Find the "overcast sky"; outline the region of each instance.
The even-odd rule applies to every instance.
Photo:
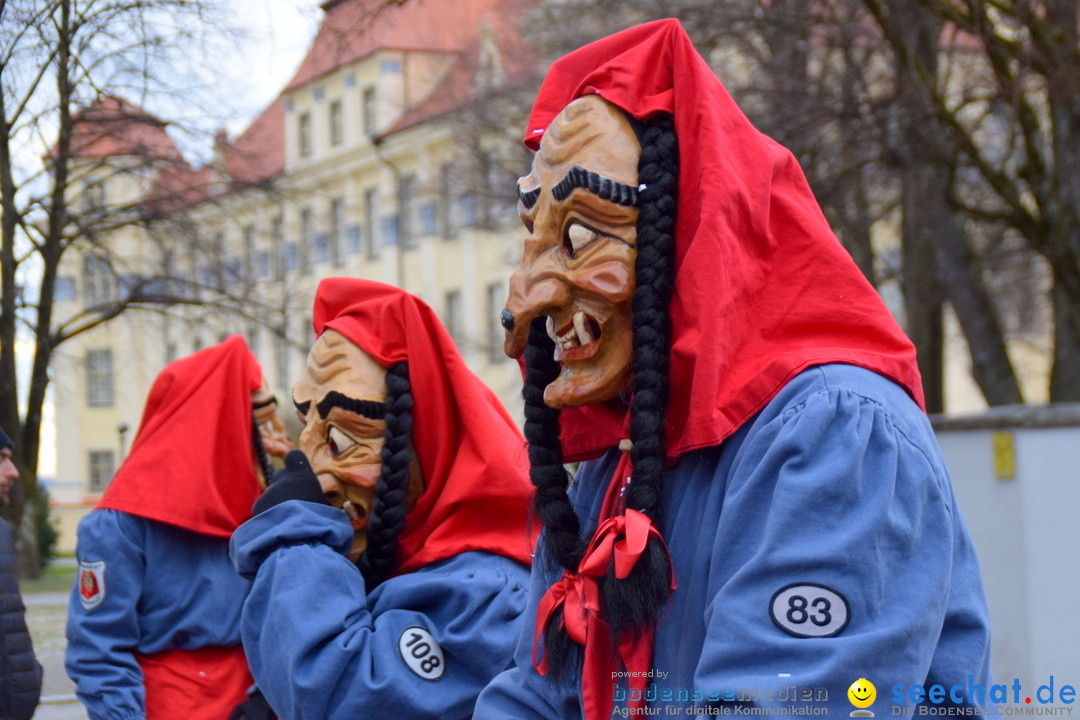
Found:
[[[297,68],[317,28],[322,15],[320,0],[226,0],[232,9],[234,24],[248,33],[248,38],[238,43],[237,50],[246,88],[241,103],[245,111],[240,119],[227,128],[232,136],[243,130],[256,114],[274,99]]]

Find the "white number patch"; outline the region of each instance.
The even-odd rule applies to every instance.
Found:
[[[437,680],[441,678],[445,669],[445,660],[441,648],[427,629],[420,627],[414,626],[405,629],[399,639],[399,651],[404,662],[415,674],[426,680]]]
[[[849,607],[847,601],[840,593],[825,586],[813,583],[798,583],[783,587],[774,594],[770,602],[770,611],[773,622],[781,629],[793,636],[803,638],[822,638],[836,636],[847,626],[849,619]]]

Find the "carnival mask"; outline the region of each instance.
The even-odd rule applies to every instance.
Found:
[[[581,98],[568,105],[546,129],[530,173],[518,181],[519,215],[527,230],[522,261],[511,277],[509,298],[503,318],[508,331],[504,348],[507,355],[518,358],[524,350],[532,320],[545,315],[548,334],[555,343],[554,358],[560,365],[560,375],[545,389],[544,402],[551,407],[579,406],[611,400],[629,389],[632,351],[631,299],[635,286],[636,234],[638,186],[637,173],[640,145],[621,110],[595,95]]]
[[[277,414],[278,406],[277,399],[269,392],[264,379],[263,385],[251,393],[253,413],[263,447],[267,454],[272,457],[281,458],[293,447],[286,434],[283,422]],[[262,468],[257,465],[260,483],[264,488],[267,482],[262,473]]]
[[[300,449],[305,453],[325,495],[330,504],[346,511],[354,530],[354,540],[348,557],[355,561],[367,546],[366,527],[374,501],[376,484],[382,472],[381,456],[385,433],[386,370],[369,355],[336,331],[327,329],[317,340],[309,354],[304,377],[293,386],[293,399],[298,415],[305,426],[299,441]],[[406,508],[411,508],[423,489],[418,463],[414,460]]]

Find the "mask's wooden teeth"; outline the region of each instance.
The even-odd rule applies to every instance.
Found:
[[[573,322],[577,335],[578,343],[583,346],[591,343],[593,339],[589,330],[584,312],[578,311],[573,317]]]

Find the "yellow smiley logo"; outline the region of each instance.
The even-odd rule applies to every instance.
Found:
[[[864,678],[860,678],[848,688],[848,696],[851,703],[857,708],[864,709],[873,704],[876,698],[876,688],[872,683]]]

